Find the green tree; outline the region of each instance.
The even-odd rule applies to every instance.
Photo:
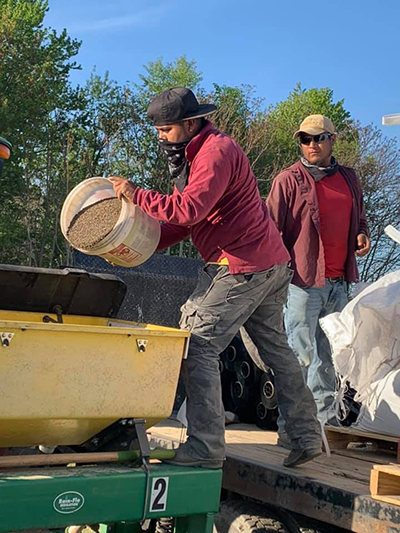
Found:
[[[323,114],[332,120],[339,135],[336,151],[337,154],[344,154],[348,157],[356,151],[358,142],[352,127],[353,123],[350,114],[344,107],[344,100],[334,101],[333,90],[326,88],[305,90],[298,84],[285,100],[269,107],[267,119],[265,125],[269,132],[273,148],[265,159],[264,162],[269,171],[270,179],[274,177],[280,170],[294,163],[298,158],[300,153],[298,145],[293,139],[293,134],[297,129],[304,118],[311,114]],[[263,193],[269,192],[269,180],[261,185]]]
[[[365,281],[373,281],[390,271],[400,268],[400,247],[384,234],[384,228],[390,224],[400,227],[400,191],[399,187],[400,167],[400,151],[395,139],[389,139],[383,135],[381,131],[372,125],[363,126],[355,122],[354,127],[358,144],[356,152],[347,154],[347,164],[354,167],[361,180],[367,216],[371,233],[371,252],[363,259],[359,260],[359,264],[361,279]]]
[[[232,87],[215,84],[209,93],[201,87],[202,75],[195,62],[182,56],[166,64],[161,58],[145,66],[139,84],[131,83],[121,86],[109,78],[108,74],[101,77],[94,72],[83,86],[72,90],[69,80],[71,70],[79,67],[73,59],[78,52],[80,43],[70,38],[65,31],[58,34],[42,24],[48,6],[45,0],[0,0],[0,107],[1,133],[14,144],[13,156],[0,180],[2,199],[0,203],[0,233],[1,261],[44,266],[56,266],[73,263],[71,249],[60,234],[59,215],[64,200],[71,188],[84,179],[96,175],[119,174],[130,178],[143,187],[171,193],[172,187],[165,160],[161,156],[155,129],[148,119],[146,111],[151,98],[169,87],[180,86],[191,87],[202,101],[214,102],[218,109],[211,119],[218,128],[232,136],[242,147],[249,158],[263,194],[267,194],[273,177],[284,167],[293,163],[299,157],[299,148],[292,135],[304,117],[312,113],[321,113],[332,119],[339,134],[334,151],[340,162],[355,167],[360,176],[364,187],[367,211],[373,233],[373,249],[371,255],[361,263],[363,279],[373,279],[399,264],[399,253],[383,235],[383,228],[389,223],[397,224],[400,210],[398,189],[399,153],[396,143],[387,140],[372,126],[363,127],[352,120],[342,100],[336,101],[330,88],[304,90],[298,85],[284,101],[267,108],[262,99],[256,97],[254,88],[248,86]],[[169,253],[190,256],[196,254],[189,240],[172,248]]]
[[[139,75],[141,82],[139,87],[147,97],[146,100],[169,88],[178,87],[187,87],[195,91],[199,88],[199,85],[202,80],[202,73],[197,71],[197,65],[195,60],[188,61],[185,55],[182,55],[173,62],[164,63],[161,57],[154,62],[150,62],[144,66],[145,73]]]
[[[60,109],[67,110],[74,98],[68,82],[70,70],[78,67],[72,59],[78,52],[80,43],[69,38],[65,30],[58,35],[54,30],[43,28],[43,20],[48,6],[45,0],[0,0],[1,13],[0,22],[0,115],[1,133],[13,143],[13,156],[0,180],[2,199],[0,210],[0,247],[3,261],[37,264],[37,250],[41,248],[43,221],[47,212],[44,198],[51,194],[48,184],[51,159],[47,150],[49,140],[54,134],[54,128],[49,125],[58,124]],[[55,222],[46,220],[46,224]]]
[[[230,135],[241,147],[249,159],[260,186],[265,182],[269,183],[271,178],[269,166],[266,162],[274,150],[273,137],[267,125],[268,114],[265,108],[263,99],[254,96],[255,90],[252,86],[231,87],[214,84],[213,92],[207,95],[207,99],[217,104],[217,112],[211,118],[214,124],[222,131]]]

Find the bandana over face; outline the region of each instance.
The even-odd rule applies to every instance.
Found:
[[[329,166],[325,167],[320,167],[316,165],[311,164],[308,160],[301,156],[301,162],[310,174],[311,174],[315,181],[318,181],[322,179],[327,176],[331,176],[335,174],[338,170],[338,163],[334,157],[331,158],[331,162]]]
[[[185,150],[190,141],[190,140],[176,143],[163,140],[159,140],[160,147],[164,156],[167,160],[168,165],[171,178],[178,190],[182,193],[187,184],[189,173],[189,163],[185,156]]]

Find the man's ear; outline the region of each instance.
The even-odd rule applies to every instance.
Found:
[[[185,122],[187,122],[188,128],[189,133],[193,133],[196,129],[197,125],[197,120],[195,119],[189,119]]]
[[[331,141],[333,147],[334,143],[335,145],[336,139],[337,136],[333,134],[332,136],[331,134]]]

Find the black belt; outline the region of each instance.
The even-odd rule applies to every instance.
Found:
[[[346,282],[345,276],[341,276],[337,277],[329,277],[325,279],[329,281],[332,283]]]

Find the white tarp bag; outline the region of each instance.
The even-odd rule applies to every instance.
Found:
[[[337,371],[343,378],[343,384],[348,380],[357,393],[355,400],[363,403],[366,409],[379,409],[378,404],[373,403],[372,398],[376,393],[379,381],[386,377],[392,371],[400,368],[400,270],[386,275],[366,288],[347,305],[341,313],[335,313],[321,319],[320,323],[330,342],[332,349],[333,362]],[[397,422],[396,435],[400,436],[400,397],[398,393],[398,388],[385,392],[379,387],[379,396],[390,398],[391,410],[398,415]],[[380,424],[381,432],[388,433],[389,429],[393,430],[393,423],[388,421]],[[343,386],[337,396],[337,402],[341,402],[343,391]],[[375,413],[371,411],[370,416],[371,421],[375,420]],[[381,430],[387,424],[387,430]],[[393,388],[393,384],[386,385]]]
[[[357,427],[364,431],[400,437],[400,368],[390,372],[382,379],[372,384],[370,394],[361,408],[360,414],[357,420]]]

